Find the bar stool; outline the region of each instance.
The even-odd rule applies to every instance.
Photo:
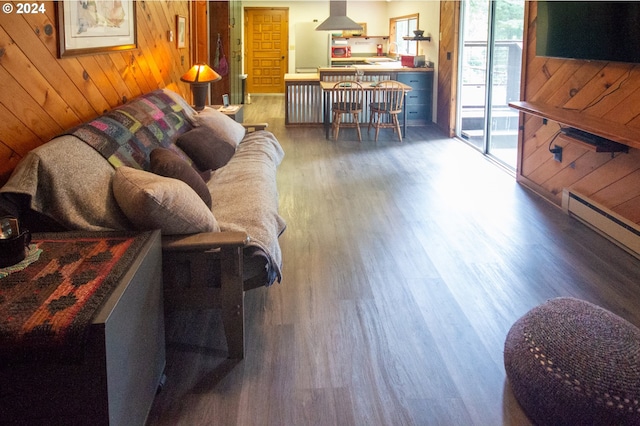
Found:
[[[399,123],[398,116],[402,111],[404,92],[403,86],[399,82],[391,80],[386,80],[378,83],[375,87],[370,105],[370,118],[367,131],[373,126],[376,130],[375,139],[377,142],[380,128],[393,128],[397,134],[400,142],[402,142],[402,135]],[[390,117],[386,120],[382,120],[385,115]]]
[[[363,108],[363,101],[364,93],[362,85],[358,82],[354,81],[339,81],[333,86],[332,95],[333,93],[332,108],[332,124],[334,140],[338,139],[341,124],[344,127],[354,127],[357,129],[358,139],[361,143],[362,139],[359,123],[359,118]],[[352,123],[343,122],[341,117],[345,114],[349,114],[352,118]]]

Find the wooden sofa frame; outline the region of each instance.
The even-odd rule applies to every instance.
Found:
[[[163,263],[163,278],[165,311],[180,310],[221,309],[223,326],[228,348],[228,358],[233,359],[243,359],[245,350],[244,335],[244,292],[256,287],[255,283],[243,282],[243,250],[250,240],[250,236],[243,232],[212,232],[189,235],[162,236]],[[175,273],[179,263],[187,263],[190,271],[189,288],[182,287]],[[219,286],[212,285],[209,270],[214,262],[220,262]],[[242,124],[249,132],[264,130],[269,126],[266,122],[256,124]]]

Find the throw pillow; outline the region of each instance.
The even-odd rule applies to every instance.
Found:
[[[209,208],[211,208],[212,202],[211,195],[201,175],[190,165],[171,150],[164,148],[156,148],[150,154],[150,171],[158,175],[178,179],[184,182],[192,188],[200,197]]]
[[[126,216],[139,230],[161,229],[162,233],[166,235],[189,234],[203,232],[216,232],[220,230],[217,222],[213,214],[194,191],[185,183],[179,180],[156,175],[145,171],[121,165],[115,172],[112,183],[113,192],[118,204]]]
[[[218,140],[225,142],[233,146],[235,149],[245,136],[246,132],[244,126],[225,114],[213,108],[206,107],[193,117],[196,126],[200,126],[208,128],[212,130]]]
[[[210,129],[206,127],[198,127],[181,135],[176,141],[176,145],[182,149],[193,161],[200,170],[215,170],[227,164],[235,152],[235,147],[217,137],[215,133]]]

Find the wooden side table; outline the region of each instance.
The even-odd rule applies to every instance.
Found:
[[[242,124],[243,120],[243,106],[245,105],[239,104],[233,104],[225,108],[221,105],[209,105],[209,107],[216,109],[222,112],[236,121]]]
[[[165,348],[161,243],[160,231],[144,234],[144,239],[136,248],[133,258],[111,293],[98,309],[89,328],[81,360],[70,362],[47,360],[45,353],[42,361],[0,363],[0,416],[5,424],[53,424],[144,425],[158,388],[162,381],[165,363]],[[60,233],[61,238],[68,238],[76,233]],[[38,242],[38,234],[34,234],[33,241]]]

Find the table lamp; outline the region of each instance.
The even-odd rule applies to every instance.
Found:
[[[189,83],[191,86],[194,100],[195,110],[198,111],[203,110],[205,105],[209,83],[215,81],[219,81],[222,77],[206,64],[196,64],[186,73],[181,77],[181,81]]]

